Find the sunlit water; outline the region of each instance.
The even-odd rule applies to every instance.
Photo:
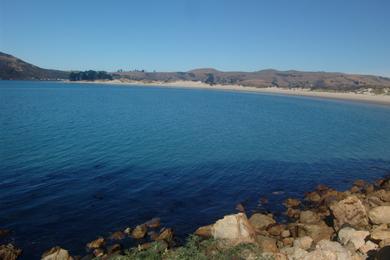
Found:
[[[44,250],[56,245],[69,249],[72,254],[84,254],[84,244],[98,236],[143,222],[153,217],[160,217],[164,226],[173,227],[180,240],[200,225],[208,224],[233,211],[237,202],[243,202],[249,213],[256,210],[282,211],[276,204],[289,196],[301,196],[321,182],[340,189],[347,188],[355,178],[372,180],[390,172],[390,108],[378,105],[308,98],[221,91],[110,86],[45,82],[0,81],[0,227],[13,229],[11,237],[7,239],[24,249],[24,258],[38,258]],[[271,203],[259,206],[259,198],[268,197]],[[278,195],[272,195],[273,191],[283,191]]]

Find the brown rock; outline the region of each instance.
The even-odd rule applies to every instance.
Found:
[[[288,230],[283,230],[281,233],[281,237],[284,238],[292,236],[291,235],[290,231]]]
[[[375,224],[390,224],[390,206],[378,206],[380,207],[376,207],[370,210],[368,215],[371,222]]]
[[[287,246],[288,247],[293,245],[294,239],[295,238],[289,237],[285,238],[283,238],[282,241],[284,245],[285,246]]]
[[[334,232],[332,228],[326,225],[325,222],[322,221],[317,224],[298,224],[298,235],[299,237],[308,236],[312,238],[315,243],[319,242],[318,241],[326,239],[326,240],[330,240]]]
[[[369,194],[375,191],[375,189],[374,185],[370,184],[366,186],[365,189],[366,194]]]
[[[350,189],[351,193],[359,193],[360,192],[360,188],[356,186],[354,186]]]
[[[298,209],[288,208],[285,214],[290,218],[295,218],[295,219],[299,218],[300,214],[300,210]]]
[[[161,223],[160,218],[154,218],[150,220],[145,223],[145,225],[149,228],[157,228],[159,227]]]
[[[276,239],[275,239],[268,237],[259,235],[257,236],[256,237],[256,242],[261,250],[264,252],[271,252],[275,253],[278,252],[278,248],[276,243]]]
[[[383,240],[390,239],[390,229],[380,230],[382,229],[375,229],[375,230],[371,232],[371,238],[375,240]]]
[[[93,254],[97,257],[102,257],[104,254],[104,250],[100,248],[96,248],[95,250],[94,248]]]
[[[270,235],[275,236],[280,236],[283,231],[285,230],[285,226],[281,224],[271,224],[267,229],[267,231]]]
[[[386,246],[390,246],[390,238],[386,238],[386,239],[380,241],[379,246],[381,248],[385,247]]]
[[[310,192],[306,194],[305,199],[313,203],[317,203],[321,201],[321,197],[318,193],[314,191],[315,192]]]
[[[359,179],[354,182],[354,186],[356,186],[360,188],[363,188],[366,184],[367,183],[363,180]]]
[[[91,249],[95,249],[100,248],[105,244],[105,241],[103,237],[99,237],[99,238],[87,244],[87,248]]]
[[[337,230],[341,228],[343,224],[348,224],[356,228],[364,228],[368,226],[368,219],[366,210],[359,198],[353,195],[347,197],[347,198],[338,202],[333,203],[329,206],[334,217],[334,225]]]
[[[125,233],[121,231],[117,231],[113,233],[112,233],[110,237],[111,240],[121,240],[125,238]]]
[[[288,198],[284,203],[285,206],[289,208],[292,208],[297,207],[302,203],[299,200],[291,198]]]
[[[144,223],[143,225],[139,225],[135,227],[131,234],[134,239],[140,239],[144,238],[147,232],[147,227]]]
[[[249,219],[250,224],[257,230],[261,230],[266,228],[270,225],[276,223],[272,216],[258,213],[254,213]]]
[[[214,225],[207,225],[209,226],[204,226],[200,227],[196,230],[194,234],[197,235],[201,237],[207,238],[212,237],[212,226]]]
[[[69,255],[68,251],[59,247],[54,247],[44,253],[43,254],[41,258],[43,260],[72,260],[73,258]]]
[[[307,236],[302,236],[304,237],[296,238],[298,239],[294,240],[293,245],[296,247],[298,247],[304,250],[306,250],[310,249],[313,243],[313,239],[311,237]]]
[[[152,240],[157,240],[157,239],[159,235],[159,234],[154,231],[151,231],[147,233],[148,235],[151,239]]]
[[[107,253],[110,255],[114,254],[121,253],[122,247],[120,244],[116,244],[109,246],[107,249]]]
[[[305,210],[307,211],[302,211],[300,214],[300,219],[299,219],[301,223],[308,224],[315,224],[319,222],[321,220],[319,215],[316,213],[310,210]]]
[[[168,228],[164,229],[163,229],[161,233],[159,235],[156,240],[158,241],[162,241],[163,240],[169,242],[173,239],[173,233],[172,229]]]
[[[0,245],[0,259],[5,260],[15,260],[21,255],[22,251],[21,249],[17,248],[11,244],[6,244],[8,245]],[[68,260],[67,258],[66,260]]]
[[[229,215],[225,216],[224,218],[219,220],[213,225],[212,230],[212,234],[215,239],[222,239],[229,243],[234,245],[242,243],[253,243],[254,241],[255,231],[244,213],[237,213],[239,214]]]

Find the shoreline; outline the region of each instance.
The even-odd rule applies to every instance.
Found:
[[[370,183],[360,179],[354,181],[349,189],[342,191],[320,184],[315,189],[305,193],[301,198],[286,198],[283,204],[285,210],[279,213],[287,215],[287,221],[278,222],[274,217],[278,212],[253,212],[249,214],[243,204],[237,204],[235,213],[223,216],[214,223],[198,227],[194,233],[189,235],[186,243],[182,245],[178,244],[175,239],[175,231],[171,228],[162,226],[159,218],[153,218],[146,222],[101,236],[86,244],[86,255],[71,256],[71,252],[66,249],[56,246],[42,253],[42,260],[59,259],[63,260],[82,259],[119,259],[127,260],[138,259],[159,259],[163,260],[192,259],[197,255],[197,259],[271,259],[282,260],[295,259],[299,260],[328,259],[360,260],[367,259],[389,259],[390,251],[390,177],[385,177]],[[9,256],[13,260],[22,255],[23,250],[10,243],[0,246],[0,256]],[[0,229],[0,236],[9,236],[12,231]],[[125,240],[132,241],[132,246],[124,246]],[[263,204],[269,203],[267,198],[261,198]]]
[[[112,80],[110,81],[62,81],[65,83],[95,84],[104,85],[130,86],[151,87],[173,88],[180,89],[197,89],[212,90],[233,91],[250,93],[269,94],[289,96],[305,97],[325,99],[339,100],[360,102],[374,104],[390,106],[390,95],[381,95],[369,93],[342,92],[320,91],[316,91],[308,89],[298,88],[291,89],[276,87],[269,87],[261,88],[238,85],[211,85],[201,82],[184,81],[166,82],[155,82],[133,81]]]

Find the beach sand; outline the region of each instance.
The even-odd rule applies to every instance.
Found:
[[[147,82],[141,81],[119,80],[111,80],[107,81],[101,80],[103,81],[77,81],[73,82],[67,81],[65,82],[76,83],[103,84],[113,85],[134,86],[154,87],[179,88],[204,89],[213,90],[221,90],[250,92],[261,93],[301,96],[331,99],[347,100],[386,105],[390,105],[390,95],[379,95],[367,92],[365,93],[345,92],[315,91],[308,89],[298,88],[286,89],[288,88],[270,87],[261,88],[237,85],[210,85],[202,82],[188,81],[162,82]]]

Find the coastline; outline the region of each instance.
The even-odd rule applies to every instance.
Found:
[[[269,87],[261,88],[238,85],[222,85],[218,84],[214,85],[210,85],[202,82],[185,81],[165,82],[151,82],[123,80],[112,80],[108,81],[102,80],[97,81],[62,81],[66,83],[97,84],[102,84],[124,86],[160,87],[169,88],[192,89],[218,90],[229,91],[234,91],[251,93],[270,94],[293,96],[308,97],[326,99],[340,100],[360,102],[390,106],[390,94],[382,95],[365,92],[360,93],[350,92],[315,91],[310,89],[298,88],[290,89],[278,87]]]

